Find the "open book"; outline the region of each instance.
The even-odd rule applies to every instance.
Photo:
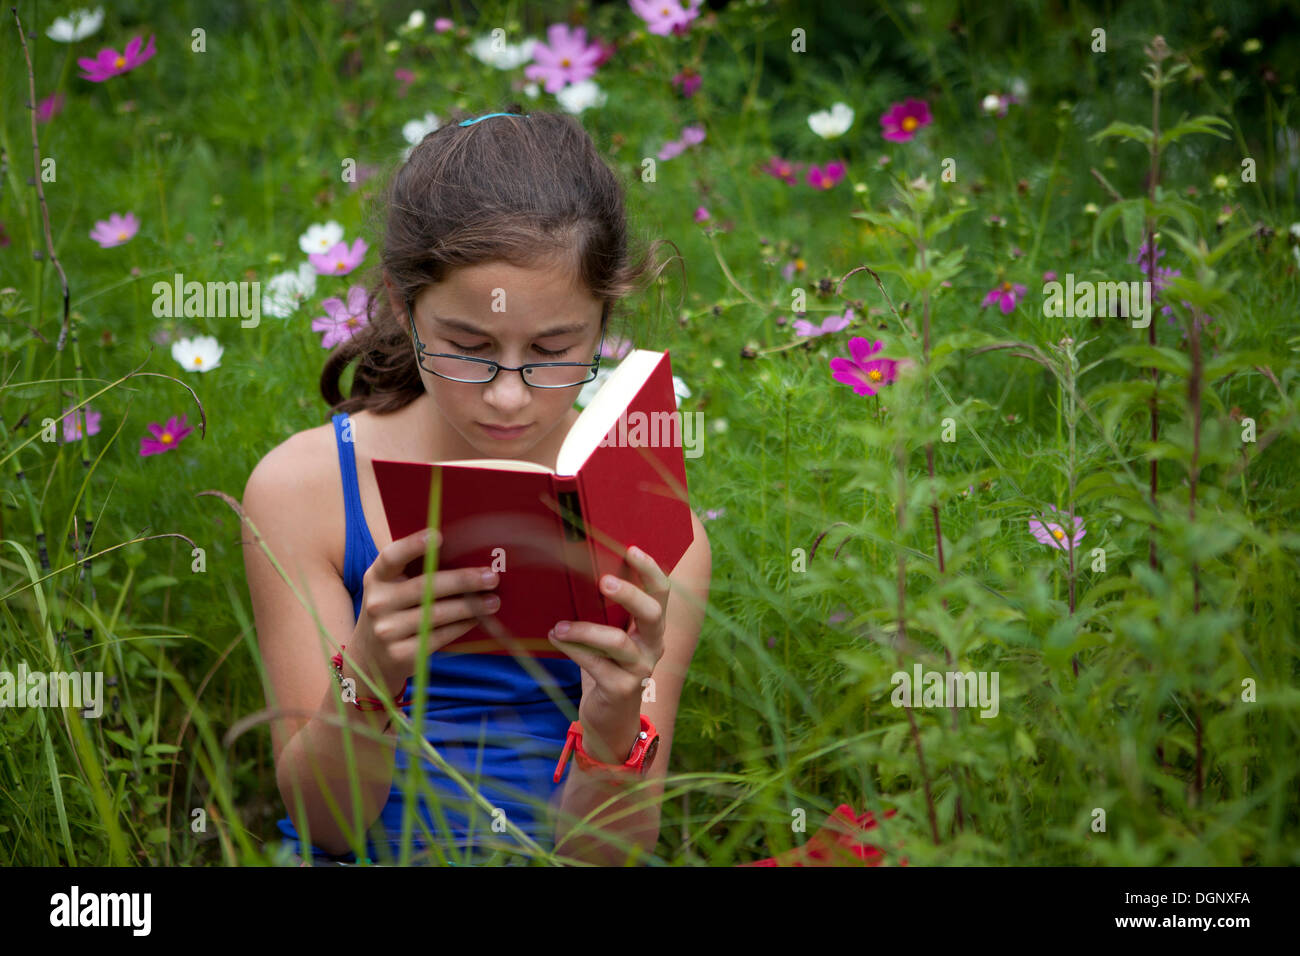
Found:
[[[683,417],[677,412],[669,353],[634,349],[611,373],[564,438],[554,471],[534,462],[509,459],[480,459],[422,463],[374,459],[373,465],[390,531],[394,541],[426,527],[437,527],[443,536],[435,567],[442,570],[473,566],[494,567],[499,573],[500,610],[440,651],[444,653],[523,654],[534,657],[566,658],[545,636],[558,620],[588,621],[627,629],[632,616],[597,587],[605,573],[636,583],[638,577],[623,557],[631,544],[650,555],[669,575],[695,538],[687,493],[682,433]],[[408,565],[404,572],[412,578],[422,573],[423,558]]]

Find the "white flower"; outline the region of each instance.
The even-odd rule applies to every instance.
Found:
[[[534,46],[538,41],[532,38],[526,39],[517,44],[498,43],[490,34],[476,38],[467,50],[484,64],[504,70],[512,69],[532,60]]]
[[[419,9],[412,11],[406,23],[398,27],[398,33],[409,33],[422,29],[425,23],[425,14]]]
[[[562,109],[571,114],[579,114],[591,106],[603,106],[607,99],[607,94],[599,88],[595,81],[589,79],[568,86],[556,93],[556,99]]]
[[[828,112],[824,110],[811,114],[808,118],[808,122],[813,132],[825,139],[837,138],[848,130],[854,120],[854,111],[846,104],[842,102],[836,102]]]
[[[325,252],[343,240],[344,234],[342,226],[336,222],[331,220],[323,224],[314,224],[308,227],[304,234],[299,238],[299,246],[304,254],[321,253]]]
[[[404,139],[413,146],[419,144],[425,136],[439,129],[441,124],[434,113],[429,112],[421,119],[414,119],[404,124],[402,128],[402,134]]]
[[[682,398],[687,398],[691,397],[691,393],[689,389],[681,378],[677,376],[673,376],[674,391],[677,401],[677,406],[680,407],[680,402]]]
[[[1289,231],[1292,237],[1293,237],[1298,241],[1300,241],[1300,222],[1295,222],[1289,227]]]
[[[728,429],[729,425],[726,419],[722,418],[715,418],[711,424],[712,431],[718,434],[725,433]]]
[[[523,87],[523,93],[531,99],[537,99],[540,94],[540,86],[535,82],[530,82]]]
[[[47,30],[47,36],[53,40],[66,43],[76,42],[92,35],[101,28],[104,17],[103,7],[98,7],[93,10],[83,9],[72,11],[67,18],[56,18]]]
[[[579,408],[585,408],[599,390],[605,381],[612,372],[612,368],[608,366],[602,366],[594,379],[583,386],[575,402]]]
[[[996,93],[991,93],[982,99],[981,105],[984,112],[990,115],[997,113],[1001,110],[1002,106],[1000,97]]]
[[[191,371],[206,372],[219,366],[223,349],[213,336],[199,336],[192,339],[181,339],[173,343],[171,353],[174,359],[184,368]]]
[[[266,291],[262,299],[261,309],[263,313],[276,318],[287,318],[297,310],[304,300],[315,294],[316,280],[316,272],[310,262],[303,262],[296,272],[290,271],[281,273],[268,280]]]
[[[1017,77],[1010,81],[1009,88],[1011,95],[1022,102],[1027,98],[1028,92],[1027,82],[1023,78]]]

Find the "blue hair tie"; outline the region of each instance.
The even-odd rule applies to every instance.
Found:
[[[496,112],[483,115],[473,119],[468,119],[460,122],[458,125],[462,127],[472,125],[488,118],[499,116],[522,116],[526,117],[530,114],[521,114],[501,112]]]

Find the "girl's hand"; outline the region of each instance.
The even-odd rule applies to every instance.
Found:
[[[633,619],[628,630],[589,622],[557,622],[557,627],[568,624],[567,632],[559,633],[554,627],[548,636],[553,645],[581,667],[582,695],[578,715],[583,727],[583,749],[594,759],[604,763],[623,764],[639,730],[640,707],[645,679],[650,678],[664,653],[664,638],[670,581],[652,558],[635,547],[628,548],[626,559],[638,576],[635,583],[606,574],[600,582],[602,592],[627,609]]]

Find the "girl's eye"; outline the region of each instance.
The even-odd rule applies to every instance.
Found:
[[[473,346],[466,346],[451,342],[452,346],[459,351],[472,354],[481,351],[487,347],[486,343]],[[560,356],[572,350],[573,345],[557,351],[548,350],[535,346],[536,351],[543,356],[551,357]]]

